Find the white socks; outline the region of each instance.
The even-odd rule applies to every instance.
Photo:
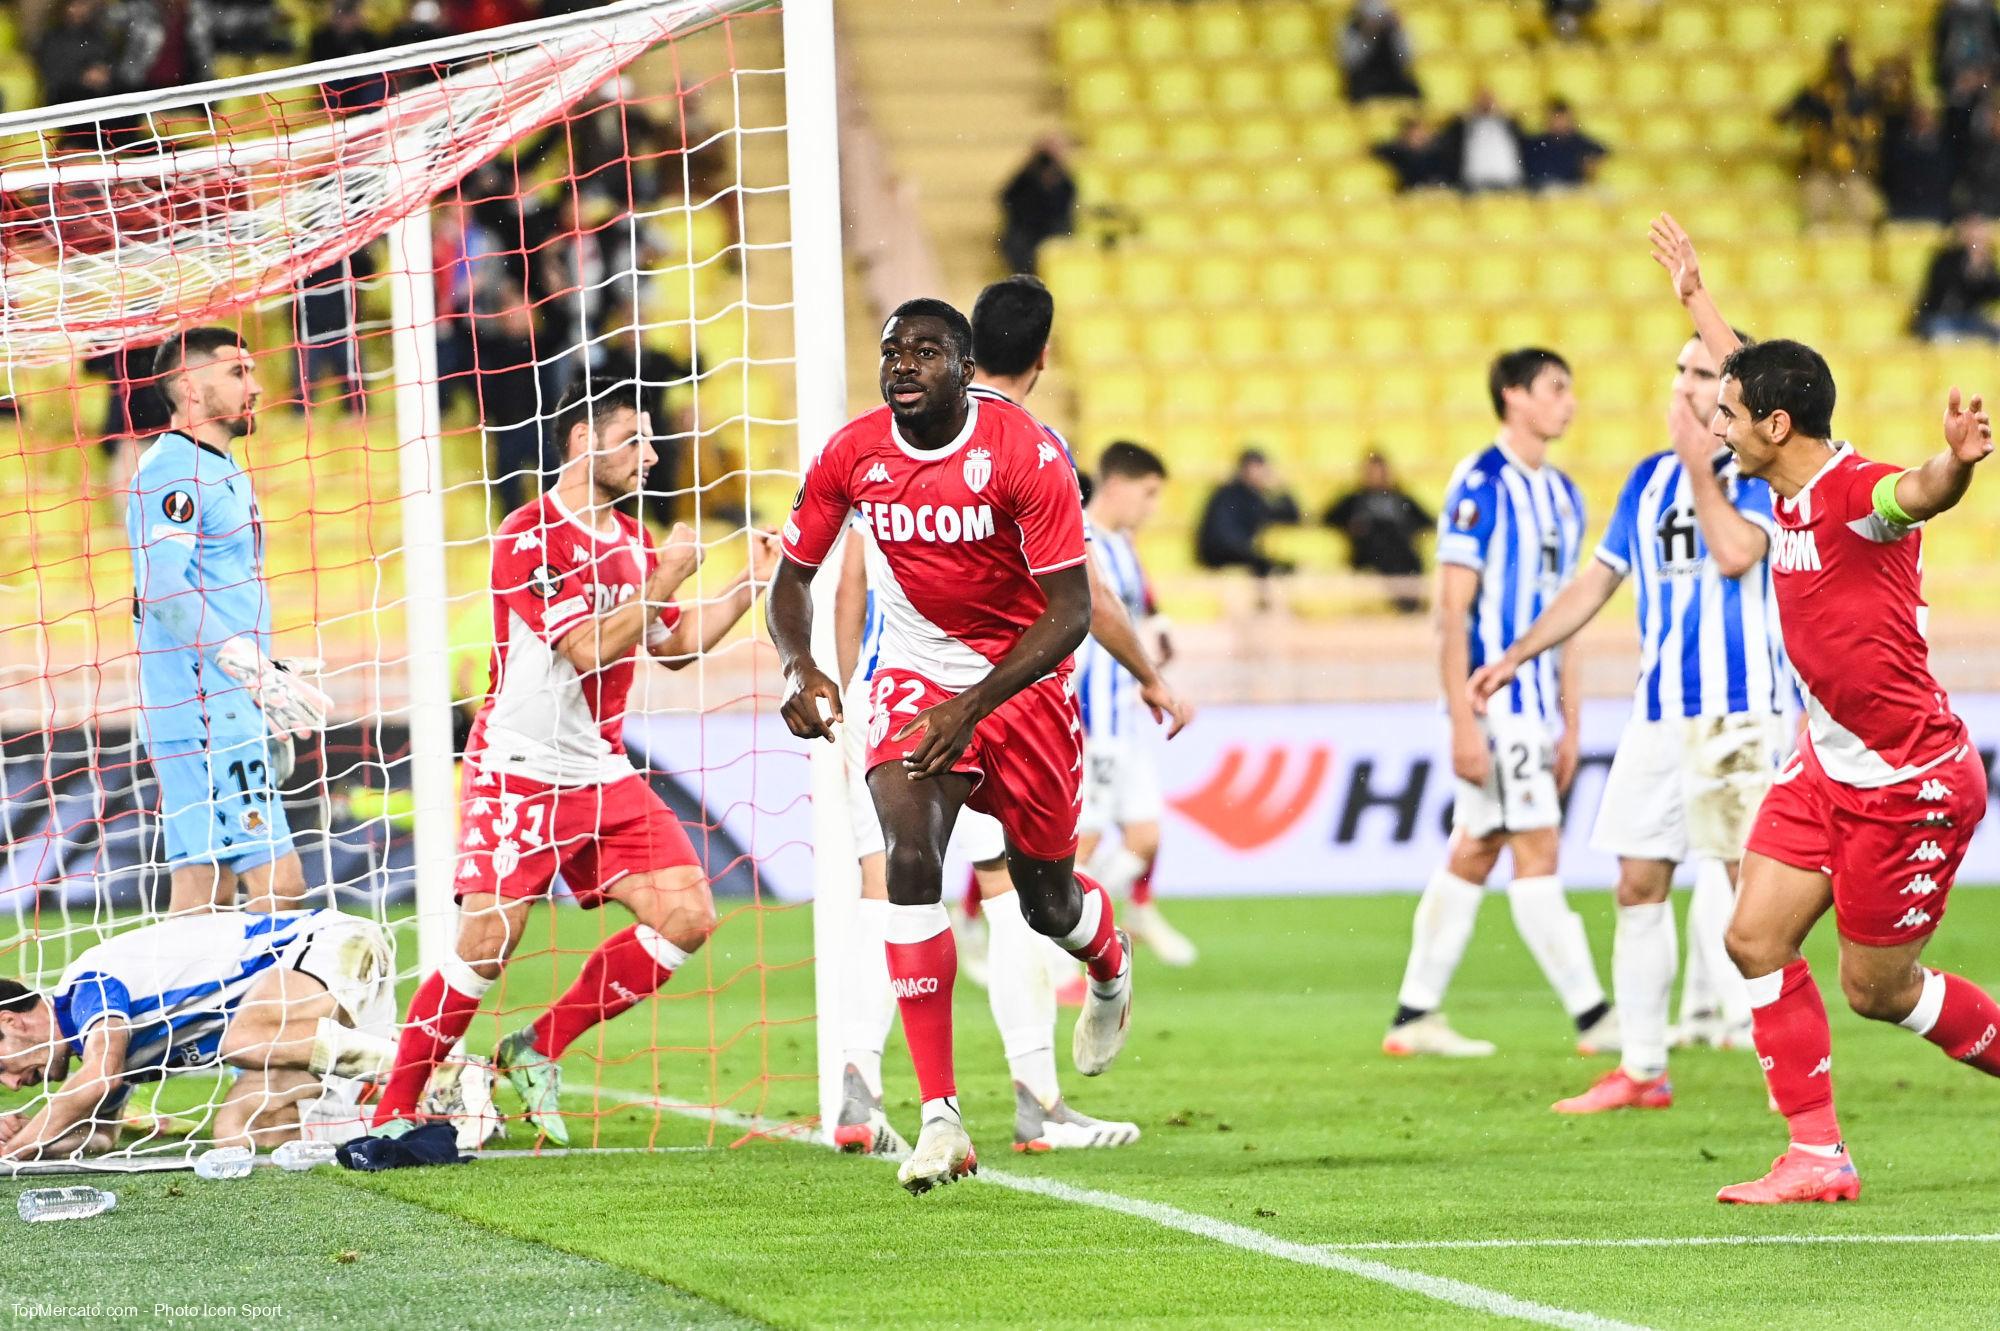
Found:
[[[1558,876],[1513,879],[1506,891],[1518,931],[1571,1017],[1581,1016],[1605,1001],[1604,991],[1595,970],[1582,920],[1569,908]]]
[[[1010,892],[985,900],[981,906],[989,924],[988,965],[988,995],[991,1012],[1002,1039],[1013,1080],[1024,1086],[1046,1107],[1060,1095],[1054,1051],[1057,1006],[1044,955],[1052,945],[1029,927],[1021,911],[1018,894]]]
[[[1618,907],[1612,962],[1613,985],[1623,1044],[1622,1067],[1635,1080],[1649,1080],[1665,1074],[1668,1060],[1667,1031],[1672,985],[1677,966],[1677,937],[1670,902]]]
[[[468,998],[481,1000],[495,982],[482,976],[454,951],[446,955],[439,967],[439,972],[447,987]]]
[[[1941,1014],[1946,987],[1942,972],[1926,968],[1924,981],[1917,1004],[1899,1024],[1917,1035],[1928,1037]]]
[[[1724,863],[1714,860],[1696,861],[1696,874],[1687,919],[1687,977],[1681,1009],[1683,1020],[1702,1006],[1713,1006],[1733,1026],[1749,1021],[1751,1006],[1744,980],[1726,952],[1725,935],[1734,910],[1735,894]]]
[[[1101,849],[1093,859],[1088,871],[1106,890],[1113,898],[1122,901],[1127,900],[1134,885],[1147,869],[1148,862],[1120,844],[1107,849]]]
[[[395,1063],[396,1042],[349,1028],[331,1018],[320,1018],[315,1025],[315,1036],[309,1057],[308,1070],[319,1076],[334,1075],[365,1080],[383,1080]]]
[[[1414,916],[1412,944],[1398,1000],[1402,1007],[1428,1013],[1437,1009],[1467,947],[1485,889],[1440,868],[1423,893]]]
[[[841,996],[844,1058],[855,1067],[873,1095],[882,1095],[881,1063],[886,1039],[898,1011],[887,966],[885,944],[890,902],[863,898],[858,903],[848,955],[849,969]]]

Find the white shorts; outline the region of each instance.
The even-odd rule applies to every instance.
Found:
[[[394,953],[386,933],[374,921],[329,909],[316,911],[306,930],[292,940],[278,958],[279,965],[302,972],[320,982],[336,1000],[340,1019],[356,1029],[379,1034],[392,1032],[397,1024]]]
[[[1555,734],[1538,718],[1492,711],[1480,721],[1492,758],[1487,780],[1481,785],[1457,780],[1452,824],[1454,830],[1476,838],[1556,827],[1561,821],[1561,807],[1554,772]]]
[[[1084,752],[1085,772],[1078,832],[1101,836],[1113,830],[1141,823],[1156,822],[1162,817],[1163,803],[1154,767],[1148,756],[1126,739],[1086,738]]]
[[[1738,861],[1760,804],[1773,781],[1785,738],[1783,720],[1774,716],[1733,714],[1713,717],[1677,718],[1653,722],[1634,717],[1624,730],[1605,787],[1591,842],[1596,849],[1619,857],[1680,862],[1691,858]]]
[[[866,686],[850,689],[843,701],[843,721],[840,738],[847,775],[847,799],[851,833],[857,860],[885,852],[885,838],[866,782],[867,721],[870,705]],[[996,818],[967,807],[960,810],[948,850],[978,865],[1001,859],[1005,853],[1005,835]]]

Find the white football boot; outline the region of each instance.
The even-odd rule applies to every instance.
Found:
[[[1450,1058],[1481,1058],[1493,1055],[1497,1048],[1492,1042],[1463,1036],[1450,1027],[1443,1014],[1435,1011],[1414,1020],[1392,1027],[1384,1037],[1382,1048],[1384,1053],[1396,1057],[1428,1056]]]
[[[1082,1011],[1074,1027],[1072,1050],[1074,1066],[1083,1076],[1097,1076],[1110,1066],[1124,1046],[1130,1027],[1134,957],[1130,938],[1122,928],[1117,931],[1124,954],[1125,966],[1108,993],[1100,993],[1097,982],[1088,982]]]
[[[1071,1109],[1060,1096],[1046,1108],[1025,1086],[1016,1082],[1017,1111],[1014,1150],[1025,1154],[1059,1150],[1108,1148],[1126,1145],[1138,1140],[1141,1131],[1135,1123],[1099,1120]]]
[[[913,1195],[921,1195],[937,1187],[944,1186],[977,1172],[978,1165],[972,1142],[959,1119],[950,1115],[941,1115],[924,1122],[915,1147],[899,1168],[898,1179],[902,1186]]]

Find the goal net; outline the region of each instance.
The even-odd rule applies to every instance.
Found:
[[[704,627],[737,614],[756,529],[779,522],[797,482],[801,434],[824,434],[828,405],[801,408],[801,384],[839,382],[839,289],[813,311],[796,277],[798,216],[829,217],[813,245],[839,244],[831,152],[830,55],[794,35],[831,16],[823,0],[799,4],[631,0],[591,12],[180,90],[0,116],[0,427],[13,431],[0,472],[0,974],[48,994],[84,949],[160,923],[187,818],[243,826],[224,780],[201,792],[156,770],[148,745],[128,518],[135,466],[168,421],[152,379],[153,348],[180,329],[209,324],[235,330],[251,353],[262,401],[233,454],[247,478],[275,658],[308,661],[332,707],[326,732],[300,744],[277,799],[306,884],[304,903],[374,919],[394,945],[396,1019],[453,940],[458,754],[490,680],[492,531],[555,479],[551,420],[566,389],[633,383],[650,411],[657,458],[630,510],[660,537],[677,521],[697,529],[707,557],[678,600]],[[641,660],[624,735],[633,762],[687,829],[714,885],[719,931],[653,998],[577,1038],[563,1062],[572,1145],[697,1145],[737,1139],[742,1124],[804,1120],[815,1111],[809,761],[783,733],[761,604],[681,670]],[[480,1055],[550,1006],[601,941],[632,923],[624,909],[581,910],[560,877],[464,1043]],[[127,1168],[184,1161],[207,1144],[232,1074],[168,1038],[167,1075],[99,1114]],[[802,64],[830,101],[800,136],[789,132]],[[369,1113],[329,1100],[307,1110],[335,1137]],[[503,1085],[508,1148],[538,1141]],[[792,187],[801,153],[824,161],[809,189]],[[0,1108],[31,1114],[46,1087],[0,1100]]]

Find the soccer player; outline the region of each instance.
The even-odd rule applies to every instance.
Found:
[[[785,528],[785,559],[771,587],[770,625],[789,685],[782,713],[795,736],[832,739],[842,713],[841,688],[812,658],[810,580],[857,507],[881,547],[889,577],[877,587],[886,622],[869,719],[869,790],[885,831],[889,914],[885,952],[922,1096],[922,1130],[898,1177],[911,1193],[921,1193],[977,1168],[956,1102],[950,1015],[957,957],[940,879],[946,840],[966,803],[997,818],[1006,833],[1008,867],[1026,920],[1086,964],[1091,985],[1073,1037],[1073,1059],[1084,1076],[1102,1073],[1124,1045],[1131,1007],[1129,949],[1102,886],[1073,872],[1082,753],[1069,660],[1091,625],[1081,501],[1074,469],[1033,418],[1007,403],[967,395],[974,368],[970,321],[944,301],[920,299],[898,306],[881,333],[880,384],[887,404],[838,431],[810,467]]]
[[[531,1122],[553,1142],[567,1144],[558,1060],[575,1038],[655,994],[706,940],[716,923],[707,877],[685,831],[625,753],[621,730],[639,648],[676,670],[714,646],[746,612],[777,561],[774,544],[753,532],[753,563],[715,605],[683,611],[672,599],[703,559],[696,533],[677,523],[662,550],[643,526],[615,506],[636,491],[655,460],[650,421],[629,382],[593,391],[586,380],[567,393],[554,419],[563,465],[552,490],[507,516],[492,539],[491,588],[495,633],[490,692],[467,740],[456,887],[461,920],[454,952],[416,991],[375,1119],[377,1132],[404,1132],[432,1068],[459,1040],[523,935],[529,913],[559,872],[585,910],[616,901],[637,920],[595,948],[571,986],[535,1023],[502,1039],[494,1057],[520,1096]]]
[[[111,1148],[120,1107],[135,1083],[179,1073],[233,1068],[239,1073],[218,1110],[212,1131],[219,1144],[266,1147],[299,1137],[301,1104],[322,1092],[325,1077],[378,1078],[388,1070],[395,1048],[383,1032],[394,1026],[394,966],[389,940],[373,921],[324,909],[274,912],[214,911],[174,917],[117,934],[80,952],[46,995],[12,980],[0,980],[0,1085],[14,1091],[35,1084],[53,1088],[34,1115],[0,1114],[0,1159],[23,1160]]]
[[[271,606],[263,576],[263,528],[248,474],[231,450],[255,430],[261,390],[251,354],[237,332],[201,326],[177,334],[159,347],[153,365],[171,424],[141,455],[128,500],[126,524],[134,571],[134,615],[139,658],[140,734],[158,782],[170,875],[170,912],[229,907],[243,885],[249,910],[285,909],[304,899],[305,881],[278,789],[289,770],[293,742],[323,730],[329,701],[302,675],[271,659]]]
[[[1152,759],[1137,747],[1135,693],[1139,681],[1092,635],[1078,655],[1078,689],[1085,732],[1086,775],[1080,825],[1079,858],[1116,898],[1131,897],[1124,921],[1134,939],[1151,947],[1165,965],[1186,967],[1197,959],[1196,947],[1166,919],[1152,898],[1150,881],[1159,846],[1162,802]],[[1152,516],[1166,479],[1165,463],[1156,454],[1136,443],[1120,440],[1107,446],[1099,459],[1092,495],[1085,511],[1091,525],[1093,558],[1104,581],[1135,625],[1152,615],[1152,593],[1132,539]]]
[[[1569,366],[1554,352],[1530,347],[1499,355],[1489,370],[1490,399],[1501,428],[1495,442],[1458,465],[1440,517],[1438,604],[1442,679],[1457,785],[1448,857],[1421,897],[1397,1012],[1382,1046],[1391,1055],[1487,1056],[1494,1045],[1457,1034],[1438,1008],[1469,940],[1488,880],[1503,849],[1511,850],[1514,876],[1507,890],[1515,925],[1576,1026],[1581,1052],[1615,1048],[1617,1024],[1596,972],[1582,921],[1568,906],[1557,871],[1562,791],[1567,789],[1578,762],[1578,700],[1574,653],[1554,649],[1536,658],[1484,717],[1474,714],[1466,687],[1472,672],[1502,656],[1527,630],[1576,567],[1584,532],[1583,500],[1574,482],[1547,462],[1549,447],[1566,433],[1576,406]]]
[[[1831,436],[1836,387],[1824,359],[1797,341],[1739,344],[1703,283],[1693,243],[1664,213],[1652,228],[1652,248],[1724,376],[1712,431],[1730,447],[1743,474],[1766,479],[1777,498],[1771,561],[1785,644],[1806,697],[1806,733],[1755,816],[1727,945],[1750,988],[1755,1043],[1774,1104],[1787,1118],[1791,1143],[1764,1178],[1720,1190],[1722,1202],[1768,1204],[1855,1199],[1861,1186],[1834,1113],[1828,1016],[1800,946],[1830,907],[1839,933],[1841,986],[1850,1006],[1863,1017],[1901,1025],[1989,1075],[2000,1075],[2000,1003],[1969,980],[1923,967],[1920,955],[1943,915],[1956,872],[1988,802],[1985,766],[1929,669],[1921,585],[1922,525],[1958,504],[1994,443],[1982,400],[1951,390],[1943,418],[1944,450],[1913,470],[1867,460]]]
[[[1468,690],[1478,712],[1535,657],[1566,642],[1599,612],[1628,575],[1637,582],[1641,663],[1634,704],[1606,784],[1592,843],[1620,860],[1612,972],[1623,1047],[1621,1063],[1583,1093],[1556,1103],[1558,1113],[1591,1113],[1627,1107],[1666,1108],[1673,1102],[1667,1074],[1669,1001],[1678,958],[1670,895],[1674,867],[1692,856],[1731,889],[1751,819],[1771,782],[1785,738],[1782,717],[1788,687],[1767,554],[1775,527],[1768,485],[1744,476],[1703,424],[1715,414],[1720,364],[1694,337],[1680,351],[1667,416],[1671,449],[1644,458],[1631,473],[1597,554],[1503,656],[1474,672]],[[1720,931],[1697,933],[1691,911],[1690,944],[1723,945]],[[1711,971],[1735,972],[1725,955],[1708,958]]]

